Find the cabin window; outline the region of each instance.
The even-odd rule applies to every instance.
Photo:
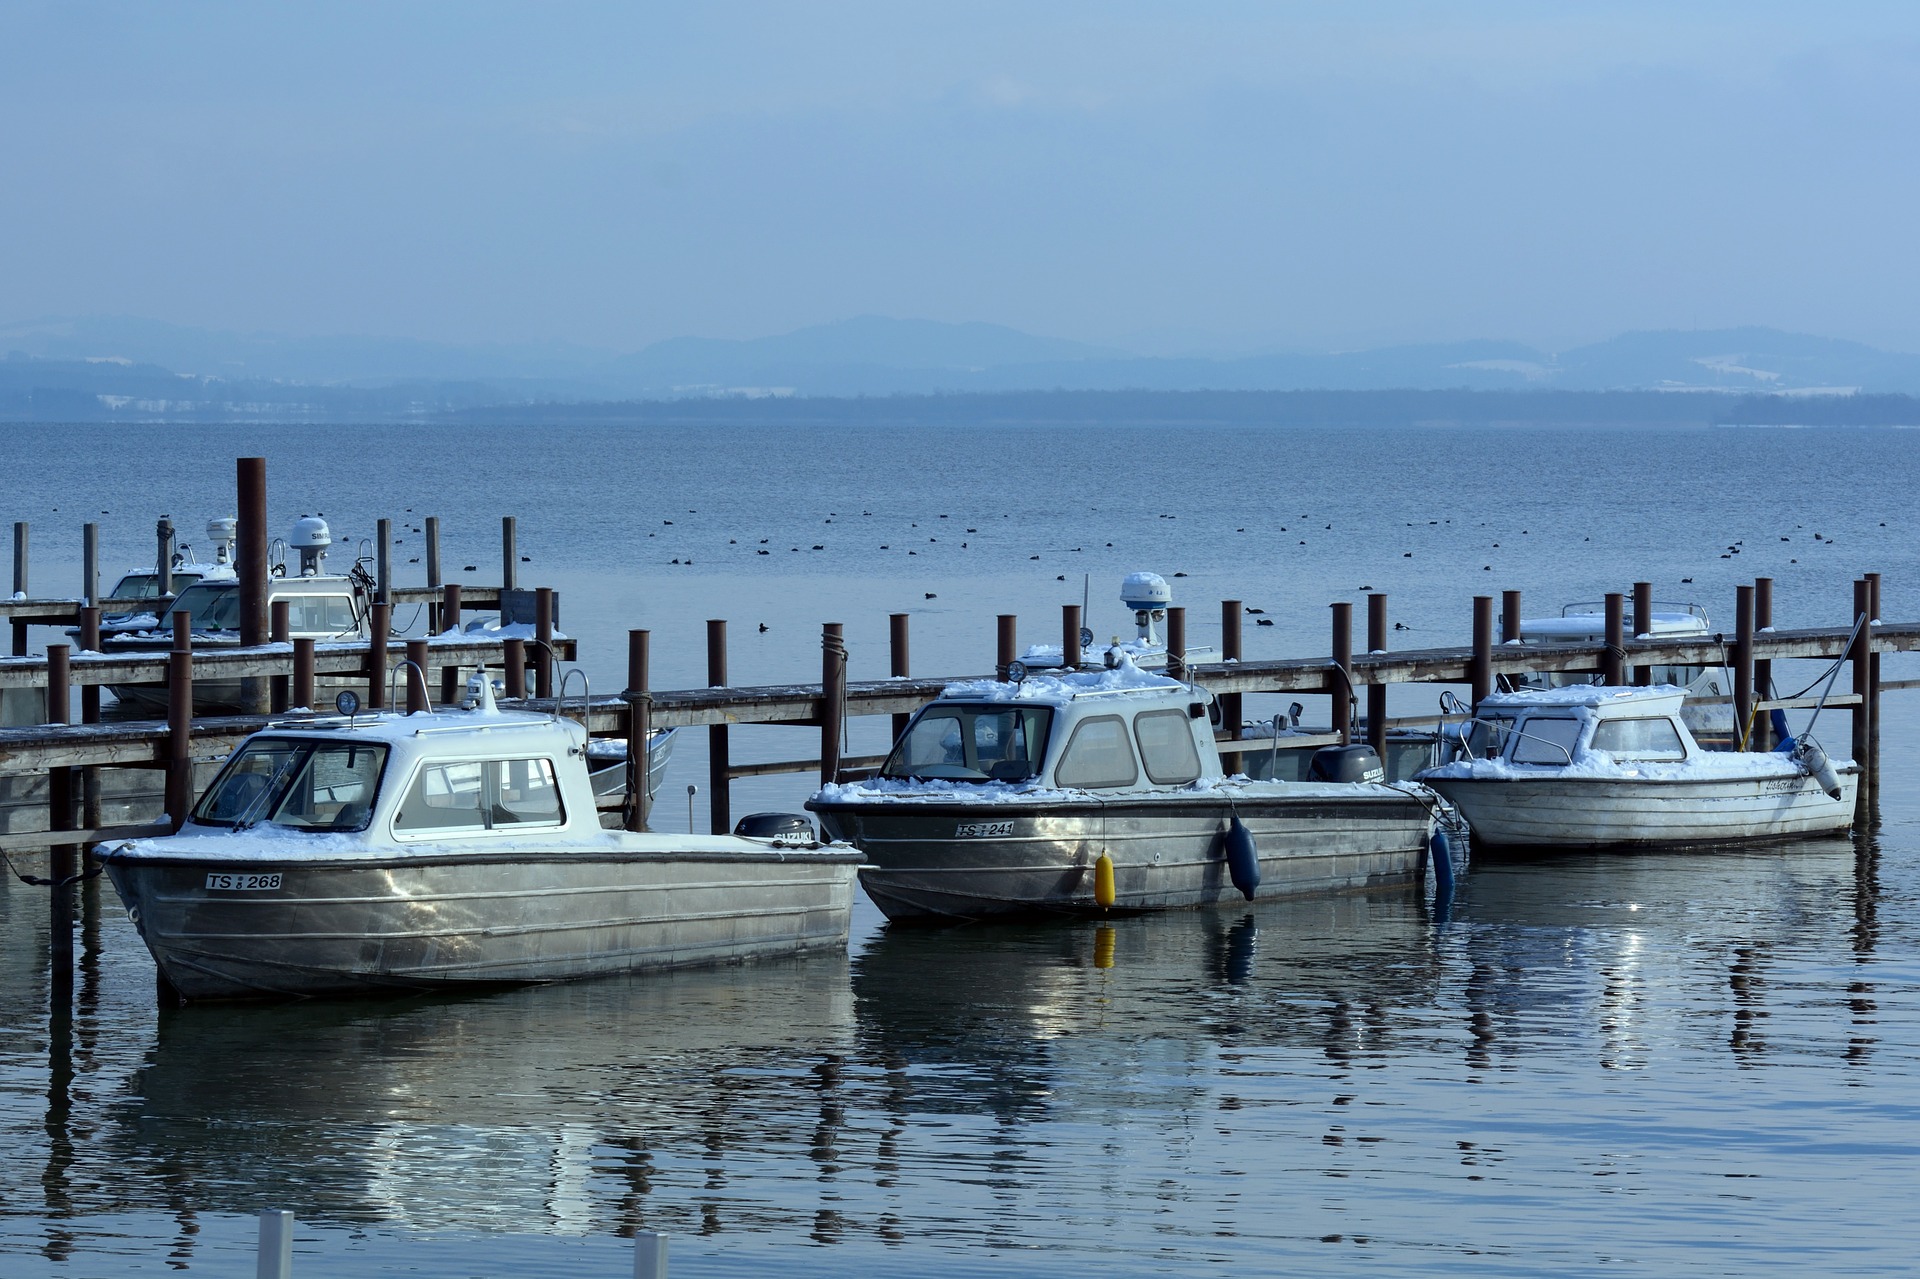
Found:
[[[1127,786],[1137,782],[1138,770],[1124,720],[1117,716],[1101,716],[1084,720],[1075,729],[1055,770],[1055,783],[1061,787],[1092,788]]]
[[[565,820],[552,761],[535,758],[492,761],[461,761],[425,765],[417,773],[393,821],[396,833],[464,832],[532,825],[558,825]]]
[[[1196,780],[1200,776],[1201,762],[1194,741],[1190,718],[1185,712],[1173,710],[1142,712],[1135,719],[1135,731],[1143,764],[1149,778],[1157,784],[1182,784]]]
[[[1052,712],[1048,707],[982,706],[935,704],[921,713],[909,727],[883,767],[881,775],[890,777],[974,781],[1023,781],[1037,775],[1046,744]]]
[[[1686,757],[1681,737],[1670,719],[1664,716],[1626,719],[1604,719],[1597,724],[1591,748],[1625,759],[1678,761]]]
[[[161,593],[158,573],[136,574],[131,573],[126,575],[114,586],[105,602],[109,604],[124,601],[157,599]],[[172,576],[173,593],[177,594],[200,579],[198,574],[174,572]]]
[[[1534,716],[1525,720],[1515,735],[1511,756],[1513,763],[1565,766],[1571,762],[1572,753],[1580,735],[1581,721],[1575,718]]]
[[[289,605],[289,629],[295,635],[335,635],[356,630],[357,622],[350,597],[343,595],[295,595],[283,597]]]
[[[180,592],[171,611],[185,611],[190,614],[192,627],[198,629],[229,630],[238,628],[240,617],[240,600],[237,586],[229,582],[221,584],[196,584]]]
[[[266,824],[308,831],[351,831],[365,828],[389,750],[384,745],[337,741],[320,743],[290,739],[262,738],[249,743],[230,760],[192,814],[196,823],[234,828]]]
[[[1511,717],[1499,716],[1483,716],[1472,721],[1467,727],[1465,742],[1470,755],[1475,758],[1492,759],[1500,757],[1503,753],[1514,722]]]

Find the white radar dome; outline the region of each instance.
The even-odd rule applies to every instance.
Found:
[[[1166,609],[1171,602],[1171,590],[1166,580],[1154,572],[1136,572],[1127,576],[1122,583],[1121,598],[1126,607],[1137,612],[1142,611]]]
[[[326,520],[316,517],[302,517],[293,527],[288,545],[297,550],[319,549],[330,547],[333,541]]]

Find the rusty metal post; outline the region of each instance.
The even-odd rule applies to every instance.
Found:
[[[1009,665],[1017,658],[1017,615],[1001,614],[997,620],[997,638],[996,679],[1006,680]]]
[[[1869,638],[1868,659],[1869,684],[1868,705],[1869,733],[1868,739],[1869,757],[1864,763],[1866,774],[1877,791],[1879,771],[1881,715],[1880,708],[1881,684],[1881,655],[1872,639],[1872,632],[1881,622],[1881,573],[1871,571],[1863,576],[1868,585],[1868,634]]]
[[[1770,632],[1773,628],[1772,611],[1772,596],[1773,578],[1761,577],[1754,582],[1754,625],[1756,636]],[[1750,739],[1750,749],[1762,751],[1771,750],[1778,744],[1772,731],[1772,714],[1756,715]],[[1756,660],[1754,664],[1754,683],[1756,700],[1770,700],[1774,695],[1771,660]]]
[[[730,801],[731,778],[729,729],[724,723],[708,727],[710,833],[725,834],[731,830]],[[706,624],[708,687],[726,687],[728,683],[727,622],[722,619],[709,619]]]
[[[527,695],[525,641],[517,637],[506,639],[503,644],[504,677],[507,697],[511,699],[524,699]]]
[[[822,629],[822,673],[820,782],[823,786],[838,782],[847,679],[847,659],[842,623],[825,623]]]
[[[172,561],[175,542],[175,529],[169,516],[162,516],[156,522],[156,584],[157,596],[162,599],[169,599],[175,594],[172,578]]]
[[[889,615],[889,631],[890,677],[905,678],[910,675],[910,648],[909,613],[894,613]],[[897,743],[906,730],[911,718],[911,713],[896,713],[891,716],[892,741]]]
[[[1754,650],[1754,588],[1748,584],[1736,587],[1735,643],[1732,650],[1733,672],[1734,741],[1736,749],[1745,750],[1754,717],[1755,689]]]
[[[1184,607],[1174,606],[1167,609],[1167,674],[1176,679],[1184,679],[1186,674],[1186,620]]]
[[[1327,679],[1327,690],[1330,697],[1332,731],[1341,734],[1343,744],[1350,745],[1352,741],[1352,694],[1351,671],[1352,649],[1352,606],[1348,601],[1332,603],[1332,663],[1335,669]]]
[[[1068,604],[1062,606],[1062,664],[1064,669],[1069,671],[1077,669],[1081,665],[1084,656],[1081,643],[1082,609],[1080,605]]]
[[[535,662],[536,696],[547,699],[553,696],[555,658],[554,639],[554,594],[552,588],[542,587],[536,591],[536,637]]]
[[[83,524],[83,603],[96,606],[99,602],[99,525],[95,521]]]
[[[312,637],[301,637],[293,639],[293,671],[289,699],[291,706],[314,709],[316,700],[316,680],[315,641]]]
[[[168,747],[165,790],[167,815],[175,831],[183,826],[192,803],[192,775],[191,738],[193,711],[193,689],[191,617],[185,610],[172,613],[173,642],[168,662]]]
[[[370,610],[369,647],[367,656],[366,671],[369,681],[368,708],[372,710],[385,709],[386,686],[388,671],[388,647],[390,636],[390,604],[375,601]]]
[[[236,460],[237,506],[237,539],[236,570],[239,580],[239,628],[241,645],[251,647],[266,644],[269,633],[269,587],[266,460],[261,457],[242,458]],[[267,681],[257,677],[241,678],[241,703],[248,712],[266,711],[270,700]]]
[[[391,559],[392,523],[390,518],[376,519],[375,554],[376,601],[392,605],[392,563]]]
[[[627,687],[623,694],[628,706],[627,796],[623,809],[623,827],[629,831],[641,832],[647,829],[650,809],[648,748],[651,731],[650,654],[650,633],[646,630],[629,630]]]
[[[1522,592],[1517,590],[1507,590],[1502,593],[1500,640],[1502,644],[1517,642],[1521,639],[1522,621]]]
[[[27,598],[29,594],[29,524],[23,521],[14,523],[13,560],[13,592],[16,597]],[[18,657],[26,656],[28,651],[28,629],[26,623],[15,619],[12,624],[12,655]]]
[[[66,724],[71,722],[72,689],[69,657],[70,645],[49,643],[46,647],[47,681],[45,713],[47,724]],[[72,769],[64,767],[49,769],[48,805],[50,832],[73,829],[73,802]]]
[[[73,915],[72,878],[77,868],[77,848],[72,844],[58,842],[56,833],[73,829],[72,769],[62,767],[48,769],[49,877],[52,881],[50,897],[50,972],[56,1001],[62,1009],[71,1006],[73,967]],[[47,645],[47,723],[62,724],[70,721],[71,692],[68,644]]]
[[[439,624],[442,631],[456,631],[462,626],[462,589],[460,583],[446,583],[443,588],[443,598],[441,606]]]
[[[442,575],[438,516],[428,516],[424,518],[426,584],[429,589],[438,590],[444,586]],[[441,621],[442,605],[438,600],[429,603],[427,613],[429,634],[437,634],[444,628]]]
[[[1222,658],[1224,662],[1237,663],[1243,659],[1243,603],[1239,600],[1222,600]],[[1223,693],[1218,696],[1222,729],[1231,737],[1238,737],[1243,714],[1242,693]]]
[[[270,606],[270,640],[276,644],[289,642],[291,638],[290,615],[290,600],[273,600]],[[286,711],[290,705],[291,675],[276,675],[270,678],[269,708],[274,714]]]
[[[1480,595],[1473,598],[1472,621],[1472,654],[1469,670],[1469,678],[1472,702],[1475,709],[1493,690],[1492,658],[1493,640],[1493,600],[1491,596]]]
[[[428,677],[429,645],[425,639],[409,639],[406,645],[407,660],[417,667],[417,671],[409,667],[406,674],[407,692],[407,710],[409,714],[431,711],[430,686]]]
[[[1386,755],[1387,685],[1376,681],[1366,688],[1367,741],[1384,762]],[[1383,592],[1368,595],[1367,646],[1369,653],[1385,653],[1388,649],[1388,628],[1387,597]]]
[[[501,587],[502,591],[517,589],[517,522],[514,516],[504,516],[502,520],[502,576]]]
[[[81,770],[82,788],[82,826],[89,829],[101,826],[101,797],[99,768],[90,766]],[[98,653],[101,641],[100,633],[102,610],[96,603],[80,610],[80,647],[82,651]],[[90,683],[82,686],[80,692],[80,714],[82,724],[99,723],[101,714],[101,691],[99,685]]]
[[[1625,602],[1623,593],[1613,592],[1604,595],[1605,621],[1605,646],[1601,666],[1602,683],[1609,686],[1622,686],[1626,683],[1625,626]]]
[[[1633,584],[1632,601],[1632,631],[1636,639],[1652,639],[1653,624],[1652,584],[1648,582],[1637,582]],[[1649,686],[1652,681],[1652,671],[1649,665],[1635,665],[1632,674],[1632,683],[1637,686]]]
[[[1872,778],[1867,768],[1871,752],[1871,670],[1870,665],[1871,585],[1863,578],[1853,582],[1853,613],[1855,624],[1866,618],[1867,625],[1862,626],[1847,654],[1852,666],[1852,692],[1862,700],[1853,708],[1852,725],[1852,758],[1861,766],[1863,783]],[[1863,795],[1867,788],[1864,784],[1861,788]]]

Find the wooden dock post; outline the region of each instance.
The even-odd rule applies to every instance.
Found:
[[[1735,749],[1744,751],[1754,718],[1755,688],[1754,649],[1754,588],[1748,584],[1736,587],[1735,642],[1732,650],[1734,730]]]
[[[72,694],[69,644],[57,643],[46,645],[47,678],[45,717],[47,724],[66,724],[71,722],[71,702]],[[72,770],[65,767],[48,769],[48,831],[73,830],[73,803]]]
[[[1499,643],[1504,644],[1517,642],[1521,640],[1522,621],[1522,592],[1517,590],[1507,590],[1502,593],[1501,621]]]
[[[1472,703],[1475,709],[1493,690],[1492,660],[1493,642],[1492,596],[1478,595],[1473,598],[1472,613],[1472,655],[1469,672]]]
[[[19,598],[27,598],[29,594],[29,523],[22,521],[14,523],[13,550],[13,595]],[[12,655],[18,657],[26,656],[28,651],[28,629],[26,623],[17,619],[12,622]]]
[[[440,589],[443,585],[441,562],[439,520],[437,516],[428,516],[424,518],[426,586],[430,589]],[[429,634],[437,633],[445,626],[440,620],[442,605],[436,602],[428,605],[428,620]]]
[[[1852,666],[1852,692],[1862,699],[1853,710],[1851,755],[1862,770],[1862,785],[1860,789],[1863,804],[1870,785],[1871,773],[1867,770],[1871,752],[1871,672],[1870,668],[1871,586],[1864,577],[1853,582],[1853,616],[1859,631],[1847,654]]]
[[[536,592],[536,614],[535,691],[537,697],[548,698],[553,697],[555,660],[554,633],[554,591],[548,587],[539,587]]]
[[[1625,617],[1624,594],[1616,592],[1604,595],[1605,622],[1605,647],[1601,669],[1603,685],[1620,686],[1626,684],[1625,649]]]
[[[376,522],[375,551],[375,567],[376,599],[380,602],[392,604],[392,564],[391,560],[392,522],[390,518],[378,518]]]
[[[270,640],[275,643],[289,642],[291,637],[290,616],[290,600],[283,599],[270,602]],[[274,713],[286,712],[290,704],[291,675],[277,675],[270,678],[269,710]]]
[[[1772,631],[1772,596],[1773,578],[1762,577],[1756,579],[1754,585],[1754,624],[1756,635]],[[1772,731],[1773,723],[1771,714],[1763,714],[1756,717],[1750,739],[1750,749],[1761,751],[1771,750],[1778,744]],[[1771,660],[1756,660],[1754,668],[1755,696],[1766,701],[1774,696]]]
[[[1634,582],[1632,596],[1632,629],[1635,639],[1652,639],[1653,622],[1652,585],[1648,582]],[[1647,686],[1651,684],[1652,676],[1651,666],[1637,664],[1632,671],[1632,683],[1637,686]]]
[[[1222,615],[1222,661],[1236,663],[1242,660],[1244,607],[1241,600],[1223,600],[1221,605]],[[1218,696],[1222,728],[1237,739],[1243,720],[1243,695],[1239,693],[1226,693]]]
[[[85,605],[95,605],[99,603],[99,526],[97,522],[88,522],[83,525],[83,558],[82,575],[83,581],[82,598]]]
[[[293,639],[293,671],[289,699],[291,706],[314,709],[316,700],[316,681],[315,640],[309,636]]]
[[[390,638],[390,603],[377,602],[372,605],[369,632],[369,647],[366,664],[368,683],[367,707],[372,710],[385,709],[386,688],[388,669],[388,642]]]
[[[456,631],[462,626],[462,586],[458,583],[446,583],[442,588],[442,602],[440,608],[439,627],[441,632]]]
[[[627,831],[642,832],[647,831],[650,812],[648,746],[651,727],[650,657],[650,632],[643,629],[629,630],[627,686],[623,696],[628,705],[627,795],[623,810],[623,826]]]
[[[820,781],[823,786],[838,782],[847,684],[847,658],[842,623],[825,623],[822,629],[822,676]],[[1012,619],[1002,617],[1003,624]]]
[[[725,724],[714,724],[708,728],[710,829],[712,834],[727,834],[731,828],[730,730]],[[706,624],[708,687],[726,687],[728,682],[727,622],[722,619],[709,619]]]
[[[1077,670],[1083,659],[1081,639],[1082,617],[1082,607],[1076,604],[1062,605],[1062,668],[1068,671]]]
[[[408,668],[406,674],[407,698],[407,710],[409,714],[432,711],[428,670],[430,658],[428,642],[424,639],[409,639],[406,644],[407,660],[414,665]]]
[[[240,643],[245,647],[265,644],[269,634],[269,586],[266,459],[262,457],[243,457],[236,460],[237,512],[237,541],[236,572],[238,577]],[[241,679],[241,702],[247,712],[266,711],[269,699],[265,681],[256,677]]]
[[[188,612],[175,610],[172,614],[172,643],[168,664],[168,748],[165,790],[167,815],[175,832],[183,826],[192,803],[192,776],[191,737],[193,714],[193,690],[191,617]]]
[[[1382,682],[1368,685],[1366,692],[1367,742],[1384,761],[1386,754],[1387,686]],[[1373,593],[1368,595],[1367,648],[1369,653],[1385,653],[1388,648],[1388,629],[1387,596],[1383,593]]]
[[[525,642],[522,638],[512,637],[503,641],[503,655],[505,687],[507,697],[511,699],[523,699],[527,696]]]
[[[1868,588],[1868,658],[1869,688],[1868,703],[1869,735],[1868,740],[1869,758],[1865,763],[1873,785],[1877,791],[1879,767],[1881,717],[1880,712],[1881,680],[1881,655],[1872,639],[1873,630],[1881,624],[1881,573],[1871,572],[1864,575]]]
[[[1181,606],[1172,606],[1167,609],[1167,674],[1174,679],[1184,679],[1186,675],[1186,623],[1185,608]]]
[[[1001,614],[997,620],[996,679],[1004,681],[1007,677],[1009,665],[1017,658],[1017,615]]]
[[[890,677],[905,678],[910,676],[910,638],[909,625],[910,615],[906,613],[894,613],[889,615],[889,631]],[[911,718],[911,713],[896,713],[891,716],[892,741],[897,742],[904,733]]]
[[[1352,604],[1342,600],[1331,605],[1331,659],[1334,669],[1329,675],[1326,686],[1330,697],[1332,731],[1341,735],[1343,745],[1352,745]]]
[[[172,563],[175,540],[175,531],[170,517],[162,515],[156,522],[155,530],[156,542],[156,587],[158,598],[171,599],[175,594],[172,575]]]
[[[99,769],[90,765],[81,771],[82,809],[82,825],[89,830],[101,826],[101,795]],[[80,648],[87,652],[99,652],[102,610],[96,602],[80,610]],[[101,690],[97,684],[85,684],[80,690],[80,715],[82,724],[99,723],[101,714]]]
[[[517,526],[516,517],[506,515],[502,520],[502,579],[501,586],[503,591],[517,589]]]
[[[76,846],[57,842],[57,833],[73,829],[72,769],[62,767],[48,769],[49,880],[49,923],[51,995],[58,1009],[71,1008],[73,985],[73,885],[78,859]],[[52,725],[70,722],[71,693],[68,644],[49,644],[46,649],[47,671],[46,721]]]

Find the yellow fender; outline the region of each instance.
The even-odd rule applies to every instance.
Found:
[[[1110,856],[1103,852],[1095,862],[1095,903],[1104,910],[1112,907],[1116,899],[1114,868]]]

